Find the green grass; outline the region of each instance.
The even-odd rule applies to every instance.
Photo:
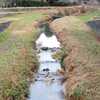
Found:
[[[32,48],[34,44],[32,43],[37,39],[38,33],[37,34],[35,27],[34,29],[33,23],[34,21],[39,19],[44,16],[40,13],[23,13],[25,14],[21,14],[10,17],[7,17],[0,19],[1,21],[4,20],[11,20],[12,22],[10,26],[4,32],[0,33],[0,100],[25,100],[25,95],[29,94],[28,93],[28,87],[29,81],[28,81],[32,76],[33,72],[32,71],[36,69],[37,65],[38,65],[35,50],[35,48]]]
[[[87,48],[89,52],[90,50],[91,54],[98,56],[96,55],[100,56],[100,45],[94,36],[94,35],[97,33],[93,34],[94,32],[93,28],[90,32],[85,30],[84,28],[84,31],[80,29],[77,31],[76,29],[73,34],[75,35],[73,36],[75,36],[81,41],[83,42],[81,43],[85,43],[84,44]],[[100,18],[100,10],[91,10],[89,11],[83,15],[76,17],[78,18],[84,23],[85,23],[92,20],[96,18]]]
[[[1,19],[0,18],[1,22],[4,22],[2,20],[6,21],[10,20],[8,21],[12,21],[12,25],[10,25],[10,28],[6,29],[4,32],[0,33],[0,42],[1,42],[7,39],[13,29],[15,30],[19,30],[33,23],[32,22],[32,21],[36,20],[42,17],[43,16],[40,12],[40,15],[39,13],[35,13],[31,14],[32,13],[27,13],[23,14],[19,14],[14,16],[8,17],[6,17]]]
[[[89,11],[84,14],[79,16],[78,18],[79,18],[85,22],[89,21],[94,19],[94,17],[99,17],[100,19],[100,10],[92,10],[94,11]]]
[[[2,42],[6,40],[7,40],[7,39],[9,36],[8,31],[6,31],[1,33],[0,34],[0,42]]]
[[[88,52],[89,52],[93,55],[100,56],[100,45],[93,33],[85,23],[85,22],[82,21],[84,20],[80,20],[79,17],[80,16],[68,16],[70,17],[66,17],[65,22],[66,20],[66,24],[69,24],[65,26],[65,30],[71,32],[71,35],[75,37],[77,40],[78,38],[78,42],[79,40],[81,44],[82,43],[84,45]]]

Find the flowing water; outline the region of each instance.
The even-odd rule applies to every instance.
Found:
[[[57,71],[61,69],[61,67],[60,62],[52,58],[52,54],[58,50],[60,49],[60,44],[57,40],[56,36],[46,37],[46,35],[44,40],[44,34],[45,33],[41,34],[39,38],[36,42],[38,48],[36,49],[39,50],[39,53],[37,54],[39,62],[40,62],[39,70],[38,71],[35,78],[35,82],[31,84],[30,88],[30,92],[29,99],[27,100],[64,100],[63,91],[63,87],[61,81],[63,78],[64,77],[57,72]],[[44,47],[48,47],[49,49],[46,50],[40,49]],[[39,48],[38,45],[39,45],[41,44],[41,45]],[[46,42],[45,44],[42,42]],[[47,41],[44,41],[45,40]]]

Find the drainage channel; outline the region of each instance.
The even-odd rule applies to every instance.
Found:
[[[37,73],[35,77],[35,82],[33,83],[31,83],[29,91],[30,91],[30,94],[28,100],[64,100],[63,89],[62,83],[63,77],[64,76],[59,73],[58,74],[58,70],[62,69],[61,68],[61,66],[60,62],[54,59],[53,59],[52,55],[59,50],[60,50],[60,44],[57,39],[55,35],[53,35],[49,37],[46,36],[45,33],[42,33],[39,38],[38,38],[36,42],[37,48],[37,52],[38,52],[37,56],[40,63],[40,65]]]

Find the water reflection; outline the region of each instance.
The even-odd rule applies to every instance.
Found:
[[[40,64],[38,72],[36,75],[35,80],[35,82],[31,84],[30,89],[30,95],[28,100],[64,100],[63,92],[61,91],[63,91],[63,87],[61,83],[61,81],[63,78],[64,77],[58,74],[60,73],[57,73],[60,68],[61,70],[61,66],[59,62],[52,58],[52,54],[58,50],[58,48],[60,45],[61,44],[57,41],[57,37],[55,40],[52,38],[51,37],[51,41],[53,41],[53,43],[50,43],[49,38],[48,40],[47,38],[45,42],[46,42],[45,48],[46,47],[51,48],[48,50],[41,50],[43,49],[39,48],[40,53],[36,55],[38,55],[38,57]],[[44,47],[44,45],[42,44],[44,40],[43,37],[39,36],[41,37],[38,39],[37,45],[40,41],[41,39],[41,47]],[[57,47],[57,49],[56,50],[52,50],[55,48]],[[50,37],[45,37],[48,38]],[[50,47],[49,45],[50,44]],[[58,45],[59,43],[59,46]]]

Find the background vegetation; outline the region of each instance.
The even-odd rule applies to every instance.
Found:
[[[76,1],[76,0],[75,1],[67,0],[0,0],[0,6],[3,7],[17,7],[15,6],[21,7],[19,6],[23,7],[21,6],[25,7],[29,7],[32,6],[30,7],[35,6],[37,7],[38,6],[51,6],[64,5],[62,6],[67,5],[75,5],[80,3],[80,1]]]

